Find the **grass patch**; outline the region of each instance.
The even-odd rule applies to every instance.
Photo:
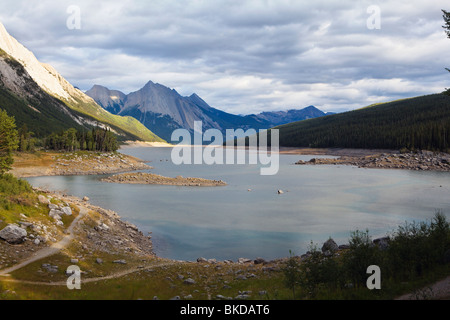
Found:
[[[162,300],[167,300],[177,296],[182,299],[197,300],[219,299],[218,295],[235,299],[240,293],[249,294],[249,299],[263,300],[281,299],[287,296],[288,292],[282,285],[280,272],[267,273],[260,267],[255,268],[238,265],[214,265],[191,263],[176,263],[165,266],[151,266],[159,260],[150,260],[140,263],[145,269],[114,279],[88,283],[83,283],[83,278],[88,279],[88,276],[82,276],[81,290],[68,290],[66,286],[51,286],[14,283],[12,288],[17,294],[14,299],[23,299],[92,300],[134,300],[138,299],[151,300],[155,297]],[[60,263],[60,269],[57,274],[51,275],[41,273],[41,281],[64,281],[68,278],[62,273],[70,263],[65,255],[61,255],[45,262],[37,262],[26,271],[22,270],[13,274],[15,278],[23,277],[30,273],[37,274],[42,263]],[[112,265],[110,262],[98,265],[98,269],[107,269],[111,272],[124,267]],[[257,277],[240,280],[236,278],[240,271],[254,273]],[[191,284],[184,283],[187,278],[193,279],[195,283]],[[27,279],[32,282],[38,280],[35,276]]]
[[[46,206],[39,203],[38,200],[38,196],[33,190],[31,186],[27,181],[16,178],[10,174],[0,175],[0,220],[2,220],[0,227],[3,227],[10,223],[16,223],[25,217],[30,218],[37,218],[41,219],[46,217],[47,210]]]

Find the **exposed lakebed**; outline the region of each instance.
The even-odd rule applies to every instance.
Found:
[[[78,197],[88,196],[93,204],[116,211],[123,219],[137,225],[142,232],[152,232],[153,249],[158,256],[183,260],[195,260],[199,257],[236,260],[241,257],[271,259],[289,256],[289,249],[298,254],[306,252],[311,241],[320,245],[330,237],[340,244],[347,241],[352,231],[368,229],[373,238],[383,236],[405,221],[423,221],[432,218],[437,210],[442,210],[447,217],[450,212],[450,172],[366,169],[343,165],[305,166],[294,165],[299,160],[308,161],[319,156],[280,154],[280,170],[276,176],[260,176],[260,165],[174,165],[170,160],[171,148],[123,148],[121,152],[147,161],[154,169],[142,171],[167,177],[195,177],[212,180],[218,179],[226,181],[227,185],[219,188],[105,183],[100,180],[110,175],[94,176],[63,176],[28,178],[34,186],[63,191]]]

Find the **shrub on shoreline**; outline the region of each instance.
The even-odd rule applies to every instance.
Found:
[[[287,269],[283,268],[286,286],[291,289],[294,281],[299,284],[297,292],[301,292],[303,298],[316,299],[319,295],[331,296],[338,299],[343,297],[354,296],[358,297],[359,292],[364,288],[367,295],[366,282],[368,278],[367,268],[372,265],[380,266],[383,282],[387,291],[395,291],[398,284],[417,280],[439,268],[447,266],[450,247],[450,225],[445,216],[442,212],[437,212],[431,222],[407,223],[399,227],[389,238],[388,246],[375,245],[369,235],[369,231],[362,232],[358,230],[352,233],[349,242],[349,248],[336,253],[326,254],[320,251],[312,243],[310,251],[298,265],[297,278],[291,276],[297,272],[291,269],[295,265],[289,262],[295,257],[289,257],[286,265],[290,265],[290,277],[287,277]]]

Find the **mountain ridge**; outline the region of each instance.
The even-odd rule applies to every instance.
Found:
[[[6,29],[0,21],[0,48],[4,52],[3,56],[8,60],[10,65],[15,63],[20,64],[24,69],[20,71],[21,75],[28,74],[35,83],[44,91],[65,105],[73,111],[72,114],[77,114],[79,118],[86,118],[86,122],[99,122],[108,127],[124,139],[128,139],[148,141],[163,141],[138,121],[130,117],[126,118],[111,114],[100,106],[90,97],[72,85],[49,64],[42,63],[36,58],[34,54],[8,33]],[[8,89],[13,93],[16,91],[24,91],[17,87]],[[5,77],[14,76],[10,71]],[[9,70],[4,65],[5,70]]]
[[[63,130],[68,127],[73,127],[77,129],[85,127],[90,125],[89,120],[80,116],[57,99],[45,92],[31,77],[19,62],[15,60],[4,51],[0,49],[0,107],[8,112],[8,114],[15,117],[17,126],[20,127],[26,124],[31,131],[40,136],[45,136],[52,132],[51,127],[55,130]]]
[[[95,100],[101,107],[121,115],[126,115],[134,117],[159,136],[170,142],[172,131],[183,127],[193,133],[194,121],[202,121],[204,130],[211,129],[217,129],[225,133],[226,129],[253,129],[257,130],[268,129],[274,126],[291,122],[317,117],[325,116],[326,114],[313,106],[298,110],[294,110],[245,115],[236,115],[211,107],[208,103],[195,93],[188,96],[182,96],[175,90],[158,83],[148,81],[142,88],[136,91],[126,94],[118,90],[111,90],[104,86],[96,84],[85,93]],[[114,96],[120,96],[120,99],[113,99]]]

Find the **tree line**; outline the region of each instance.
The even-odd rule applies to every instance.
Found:
[[[89,131],[77,131],[74,127],[60,133],[53,133],[45,138],[45,148],[51,150],[77,151],[78,150],[109,152],[115,152],[119,148],[117,141],[116,135],[107,129],[96,127]]]
[[[33,132],[29,131],[25,124],[18,130],[16,127],[15,117],[9,116],[5,110],[0,109],[0,176],[11,170],[14,161],[13,154],[14,151],[34,151],[36,146],[42,146],[48,150],[67,151],[73,151],[84,150],[89,151],[112,152],[117,151],[119,146],[116,135],[108,129],[97,127],[87,130],[79,131],[73,128],[57,133],[53,133],[44,138],[40,139],[36,138]]]
[[[291,147],[342,148],[363,148],[386,149],[397,149],[446,151],[450,150],[450,97],[442,94],[437,94],[393,102],[315,119],[293,123],[278,127],[280,131],[280,145]]]

